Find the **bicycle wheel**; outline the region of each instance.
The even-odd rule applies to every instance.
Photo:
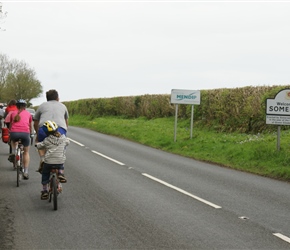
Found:
[[[49,200],[47,201],[51,202],[52,198],[51,184],[51,183],[50,181],[49,192]]]
[[[16,170],[17,174],[17,187],[19,187],[20,179],[20,166],[17,166],[17,172]]]
[[[17,177],[17,187],[19,187],[20,180],[21,168],[20,164],[18,164],[18,158],[17,160],[19,153],[19,149],[17,149],[14,162],[14,167],[16,167]]]
[[[55,174],[52,178],[52,190],[53,202],[53,206],[54,210],[57,210],[57,184],[56,177]]]

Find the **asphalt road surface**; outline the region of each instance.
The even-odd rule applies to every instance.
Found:
[[[30,179],[21,181],[20,187],[16,187],[16,173],[8,159],[8,145],[0,142],[0,249],[290,249],[290,184],[209,164],[167,153],[125,140],[70,126],[68,136],[71,142],[67,149],[67,160],[65,166],[65,174],[68,180],[63,186],[63,192],[58,199],[58,210],[54,212],[52,204],[47,201],[40,200],[40,192],[42,187],[40,183],[40,174],[34,171],[38,168],[39,158],[35,148],[31,147]]]

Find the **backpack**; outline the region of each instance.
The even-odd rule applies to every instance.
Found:
[[[4,127],[2,129],[2,142],[7,143],[9,142],[10,137],[8,128]]]

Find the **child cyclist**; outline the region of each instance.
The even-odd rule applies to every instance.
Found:
[[[43,186],[43,190],[41,192],[41,199],[44,200],[48,199],[48,186],[50,174],[50,171],[52,167],[59,169],[58,176],[61,182],[66,182],[66,179],[64,177],[62,168],[64,163],[66,159],[65,153],[66,147],[69,143],[68,138],[64,135],[59,133],[57,124],[53,121],[47,120],[42,127],[43,131],[48,135],[42,142],[38,142],[35,146],[39,149],[45,149],[44,162],[42,172],[42,180],[41,182]]]

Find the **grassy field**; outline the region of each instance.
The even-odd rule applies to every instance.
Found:
[[[206,129],[193,126],[192,138],[190,138],[190,120],[185,120],[179,119],[177,127],[176,141],[174,143],[174,117],[153,119],[149,120],[144,118],[132,119],[126,119],[118,117],[107,117],[91,118],[87,116],[71,116],[69,120],[69,125],[87,128],[106,134],[113,135],[176,154],[192,158],[198,160],[214,163],[227,167],[277,179],[290,182],[290,130],[281,131],[280,144],[280,150],[277,149],[277,132],[253,135],[234,133],[219,133]]]

